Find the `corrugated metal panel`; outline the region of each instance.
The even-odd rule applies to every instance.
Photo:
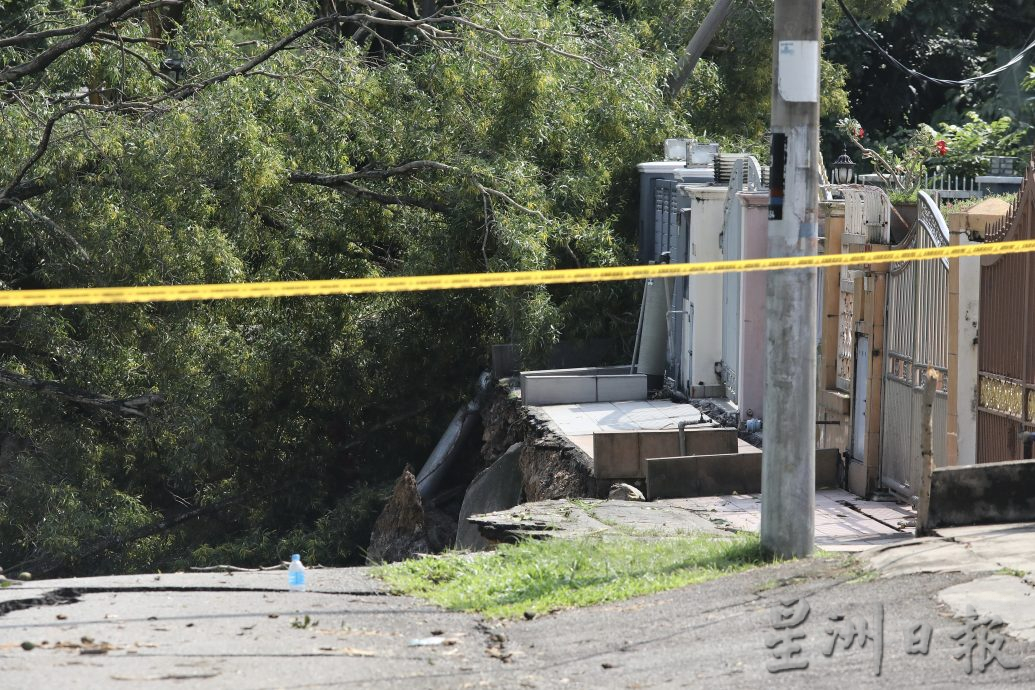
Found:
[[[1035,258],[1030,254],[984,257],[981,269],[979,352],[978,431],[977,462],[992,462],[1022,458],[1023,449],[1017,438],[1018,432],[1035,429],[1035,317],[1031,312],[1035,307]],[[985,233],[986,242],[1035,239],[1035,152],[1023,175],[1021,190],[1005,221]]]
[[[1018,422],[1013,418],[986,411],[981,411],[978,416],[979,460],[983,462],[997,462],[1017,459],[1021,458],[1022,450],[1017,439]]]
[[[672,180],[657,180],[655,184],[655,245],[659,256],[667,252],[672,263],[688,262],[689,256],[688,224],[683,214],[691,205],[691,199],[681,192],[678,184]],[[684,337],[688,315],[684,306],[687,295],[688,280],[685,276],[666,280],[667,321],[666,374],[680,389],[685,385],[682,353],[685,346]]]

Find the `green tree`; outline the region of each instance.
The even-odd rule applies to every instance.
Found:
[[[1035,5],[1025,0],[913,0],[891,15],[857,13],[863,28],[897,60],[918,71],[937,78],[960,80],[993,70],[1031,42],[1035,19]],[[1020,96],[1019,85],[1025,62],[997,77],[958,87],[947,87],[911,77],[894,67],[842,18],[828,44],[827,57],[846,67],[851,111],[874,137],[889,137],[901,129],[942,122],[962,123],[965,111],[974,110],[987,121],[1010,116],[1020,129],[1030,129],[1035,112]],[[853,13],[861,9],[848,2]]]
[[[420,8],[362,0],[326,5],[296,0],[266,0],[253,3],[115,0],[98,5],[58,1],[9,5],[0,42],[0,108],[7,134],[0,139],[0,277],[4,289],[250,281],[606,265],[632,260],[636,162],[650,158],[662,137],[690,129],[685,112],[664,102],[661,87],[673,56],[655,53],[638,28],[584,3],[511,0],[503,3],[466,2],[421,20]],[[4,310],[0,322],[0,564],[81,573],[228,562],[257,564],[301,550],[309,561],[341,564],[360,555],[384,487],[408,461],[419,465],[486,359],[487,344],[514,338],[535,354],[561,337],[589,336],[635,328],[631,285]]]

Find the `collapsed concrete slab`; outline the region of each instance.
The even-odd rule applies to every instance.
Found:
[[[408,466],[395,484],[392,495],[375,523],[367,553],[367,562],[371,564],[400,561],[422,553],[432,553],[433,549],[429,543],[424,508],[418,491],[415,477]]]
[[[518,442],[514,444],[490,466],[479,473],[470,484],[464,497],[460,513],[456,538],[456,548],[476,551],[492,549],[492,544],[479,534],[478,528],[466,519],[473,515],[494,512],[507,509],[517,505],[521,502],[523,481],[519,461],[525,443]]]
[[[549,538],[572,539],[590,536],[655,539],[661,536],[683,536],[691,534],[728,535],[731,530],[724,530],[714,524],[707,518],[677,505],[619,500],[580,499],[576,500],[554,500],[531,502],[507,510],[469,517],[468,521],[477,527],[484,537],[493,542],[509,543],[528,538]]]

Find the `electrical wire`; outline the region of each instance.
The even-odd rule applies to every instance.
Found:
[[[846,6],[844,0],[838,0],[838,3],[858,34],[867,39],[890,63],[910,76],[943,86],[965,86],[995,76],[1016,64],[1023,58],[1026,53],[1035,48],[1035,41],[1031,42],[1009,61],[1003,65],[987,73],[964,79],[958,80],[941,79],[924,74],[905,65],[895,58],[868,33],[859,23]]]

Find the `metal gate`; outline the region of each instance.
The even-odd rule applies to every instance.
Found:
[[[926,369],[931,365],[942,374],[934,405],[934,453],[936,465],[945,464],[948,375],[947,368],[947,328],[948,262],[944,258],[926,261],[892,264],[888,274],[885,355],[885,380],[882,410],[881,459],[881,480],[884,485],[907,500],[914,500],[919,490],[921,474],[920,439],[922,401]],[[921,191],[918,202],[918,220],[904,240],[895,249],[937,247],[949,244],[948,230],[936,205],[928,195]]]
[[[988,462],[1024,458],[1024,446],[1018,438],[1019,432],[1035,430],[1035,314],[1031,313],[1035,306],[1035,254],[1023,254],[983,257],[981,271],[980,316],[978,368],[977,462]],[[1018,199],[1005,221],[985,235],[986,242],[1035,239],[1035,153],[1033,159],[1026,169]]]
[[[666,253],[672,263],[683,263],[689,261],[688,244],[688,218],[685,214],[690,206],[690,199],[680,192],[679,185],[672,180],[656,180],[655,185],[655,247],[659,258]],[[684,338],[689,327],[687,309],[685,305],[688,289],[688,280],[685,275],[666,280],[667,324],[668,337],[665,375],[680,389],[684,388],[685,375],[682,369],[683,362]]]

